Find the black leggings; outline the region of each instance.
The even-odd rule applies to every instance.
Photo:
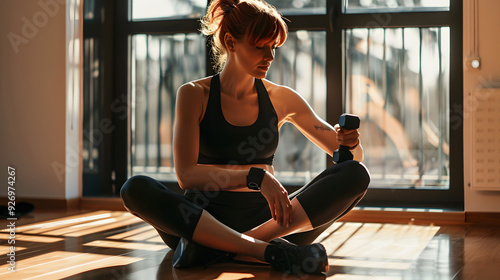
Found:
[[[121,196],[127,210],[155,227],[166,244],[174,250],[181,236],[191,239],[203,209],[207,211],[223,224],[239,232],[245,232],[271,219],[271,213],[266,199],[259,192],[237,192],[219,191],[213,187],[205,190],[187,190],[184,196],[176,193],[150,177],[139,175],[128,179],[121,189]],[[294,234],[284,237],[290,241],[300,245],[312,243],[316,238],[334,222],[351,210],[363,197],[370,181],[369,173],[364,165],[356,161],[347,161],[329,167],[307,184],[288,196],[291,200],[296,197],[305,211],[314,229],[310,231]]]

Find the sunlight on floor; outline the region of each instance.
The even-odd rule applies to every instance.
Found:
[[[114,267],[128,269],[130,264],[142,266],[146,262],[154,262],[147,265],[147,272],[155,274],[155,270],[166,269],[158,266],[170,249],[164,244],[154,228],[127,212],[119,211],[97,211],[88,213],[21,226],[16,231],[16,250],[21,253],[16,256],[16,274],[8,274],[7,264],[0,265],[0,279],[59,279],[79,274],[92,272],[99,273],[99,269]],[[425,248],[434,248],[438,246],[439,252],[444,253],[446,248],[441,248],[439,240],[432,240],[439,228],[434,226],[338,222],[326,230],[315,242],[321,242],[328,250],[331,275],[327,279],[339,280],[366,279],[401,280],[400,273],[410,270]],[[263,273],[273,279],[275,271],[267,267],[254,268],[248,273],[245,265],[239,270],[230,272],[214,269],[210,271],[211,279],[258,279]],[[9,233],[0,233],[0,253],[5,256],[9,249],[7,245]],[[171,271],[171,262],[167,261],[167,275],[190,274],[193,271]],[[388,275],[381,276],[372,273],[381,270],[392,272]],[[153,252],[156,257],[151,260]],[[364,275],[353,275],[359,273]]]
[[[411,263],[407,262],[385,261],[359,260],[347,259],[343,259],[329,258],[329,265],[348,267],[374,268],[380,268],[398,270],[406,270],[411,267]]]
[[[221,273],[220,276],[213,280],[225,280],[242,279],[251,279],[255,278],[255,275],[248,273]]]
[[[27,241],[45,243],[51,243],[61,241],[65,239],[63,238],[54,237],[38,236],[16,234],[15,238],[17,242],[18,241]],[[0,240],[6,240],[9,238],[9,234],[0,234]]]
[[[107,267],[125,265],[142,260],[141,258],[122,256],[111,256],[99,254],[57,251],[18,261],[16,264],[17,269],[15,273],[9,272],[6,265],[0,266],[0,278],[5,279],[21,279],[25,280],[34,279],[60,279],[88,271]],[[46,268],[50,265],[50,269]]]
[[[11,251],[11,247],[10,245],[6,246],[4,245],[0,245],[0,255],[2,255],[2,256],[10,253]],[[16,246],[15,248],[15,252],[16,252],[27,249],[25,248],[27,247],[22,247]]]
[[[416,260],[420,254],[439,229],[439,227],[433,226],[402,225],[390,224],[365,223],[338,223],[332,230],[328,230],[317,239],[316,242],[322,242],[326,248],[329,256],[340,257],[347,257],[379,259]]]
[[[68,226],[72,224],[77,224],[82,222],[96,220],[104,218],[107,218],[111,216],[111,211],[97,211],[91,213],[76,215],[64,218],[51,220],[49,221],[31,224],[32,225],[21,226],[16,228],[16,232],[21,233],[33,233],[31,234],[41,233],[46,230],[56,228]],[[3,231],[8,231],[4,229]]]
[[[97,240],[95,241],[94,241],[83,244],[85,246],[99,247],[108,248],[124,249],[133,250],[140,250],[157,251],[161,250],[169,248],[167,247],[169,246],[156,244],[151,244],[135,242],[123,242],[113,241],[101,240]]]
[[[18,227],[15,232],[30,234],[70,236],[71,237],[78,237],[119,227],[143,222],[140,219],[127,212],[119,211],[98,211],[83,215],[79,215],[71,216],[66,218],[54,220]],[[4,232],[8,230],[4,228]]]

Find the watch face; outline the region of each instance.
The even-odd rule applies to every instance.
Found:
[[[259,187],[257,183],[253,182],[249,182],[248,185],[249,188],[252,189],[259,189]]]

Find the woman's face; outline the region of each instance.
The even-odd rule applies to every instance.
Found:
[[[274,60],[275,52],[275,47],[274,42],[263,43],[259,43],[255,46],[249,43],[246,37],[240,40],[235,40],[235,46],[233,54],[236,61],[240,67],[250,75],[258,79],[262,79],[266,77],[268,71],[272,61]]]

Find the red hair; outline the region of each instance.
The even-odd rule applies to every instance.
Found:
[[[271,5],[264,1],[258,0],[212,0],[209,6],[206,15],[201,19],[202,26],[201,30],[203,34],[210,36],[216,68],[222,69],[227,58],[227,50],[225,42],[225,34],[228,33],[239,40],[247,36],[249,43],[253,45],[272,42],[278,47],[284,44],[288,35],[288,29],[286,24],[280,13]]]

